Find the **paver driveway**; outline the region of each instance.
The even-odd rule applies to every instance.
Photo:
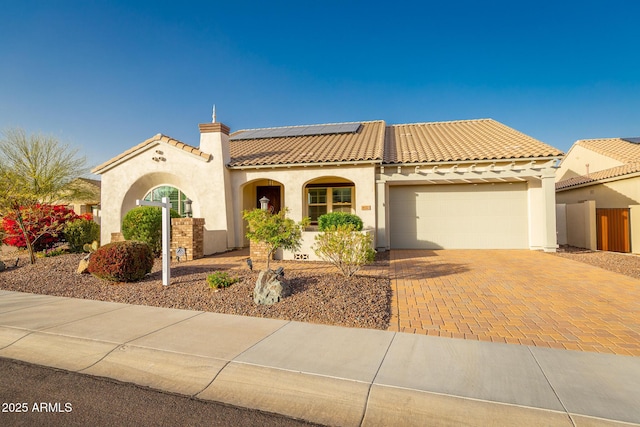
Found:
[[[450,337],[640,356],[640,280],[614,273],[582,263],[540,252],[525,250],[392,250],[390,271],[393,293],[390,330]]]

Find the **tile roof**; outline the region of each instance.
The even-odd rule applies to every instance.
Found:
[[[382,162],[385,127],[385,121],[373,121],[369,122],[361,122],[362,126],[356,133],[329,134],[300,136],[276,137],[261,139],[240,139],[243,132],[248,130],[237,131],[231,134],[233,138],[230,142],[230,161],[229,166],[234,167],[272,165],[285,165],[298,164],[369,161],[378,163]]]
[[[152,137],[129,149],[104,163],[92,169],[91,173],[99,173],[104,169],[134,153],[145,148],[147,146],[157,142],[163,142],[200,157],[204,160],[210,160],[211,156],[210,154],[202,152],[197,148],[167,136],[159,133]]]
[[[384,163],[389,164],[457,161],[547,157],[564,155],[561,151],[491,119],[392,125],[387,127],[384,158]]]
[[[640,144],[638,144],[626,141],[620,138],[602,138],[600,139],[589,139],[576,141],[574,145],[583,147],[595,152],[619,161],[625,163],[640,161]]]
[[[556,190],[561,190],[583,185],[588,184],[590,185],[599,183],[601,181],[633,174],[640,173],[640,161],[632,162],[619,166],[603,170],[585,175],[577,176],[556,182]]]
[[[393,125],[387,126],[384,121],[353,122],[361,125],[357,132],[332,134],[293,136],[280,136],[258,139],[242,139],[242,134],[254,129],[236,131],[230,135],[229,147],[230,153],[229,167],[252,167],[278,165],[296,165],[342,162],[367,162],[383,164],[441,162],[453,161],[533,158],[562,156],[563,152],[491,119]],[[197,148],[161,134],[157,134],[93,169],[93,173],[100,173],[153,143],[163,142],[193,154],[207,161],[211,158],[210,154],[202,152]],[[268,128],[275,130],[284,128]]]

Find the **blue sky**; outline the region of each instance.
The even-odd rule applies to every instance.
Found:
[[[18,127],[55,136],[80,150],[93,167],[159,132],[197,146],[199,141],[198,124],[211,121],[211,106],[216,103],[218,120],[235,129],[383,119],[390,124],[492,118],[565,151],[576,139],[640,136],[640,34],[637,23],[640,1],[441,1],[391,2],[332,0],[317,2],[289,1],[54,1],[0,0],[0,59],[0,129]]]

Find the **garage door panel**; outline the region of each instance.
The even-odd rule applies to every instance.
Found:
[[[528,248],[527,188],[525,183],[504,184],[399,186],[390,188],[390,214],[391,248],[422,248],[429,249],[448,248],[455,249],[500,248]]]

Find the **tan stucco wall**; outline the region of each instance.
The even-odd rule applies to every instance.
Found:
[[[589,164],[589,173],[591,173],[603,170],[622,165],[623,163],[619,161],[587,149],[581,146],[574,145],[563,159],[556,174],[556,181],[558,181],[587,174],[586,164]]]
[[[245,222],[241,220],[242,209],[253,208],[255,197],[254,193],[248,184],[252,185],[258,181],[271,180],[284,186],[283,197],[283,206],[289,209],[289,217],[300,222],[305,214],[304,205],[305,196],[304,189],[306,184],[317,179],[327,178],[326,182],[331,182],[333,178],[340,178],[348,180],[354,183],[355,187],[354,213],[362,218],[364,227],[375,227],[375,165],[357,165],[345,166],[303,167],[264,169],[231,170],[231,191],[234,196],[233,204],[234,208],[235,224],[234,233],[236,242],[246,242]]]
[[[631,205],[630,208],[630,218],[631,240],[631,252],[636,254],[640,254],[640,205]]]
[[[556,199],[558,203],[577,203],[586,200],[595,200],[598,208],[626,208],[631,205],[640,204],[640,177],[634,177],[615,181],[567,190],[557,192]]]

